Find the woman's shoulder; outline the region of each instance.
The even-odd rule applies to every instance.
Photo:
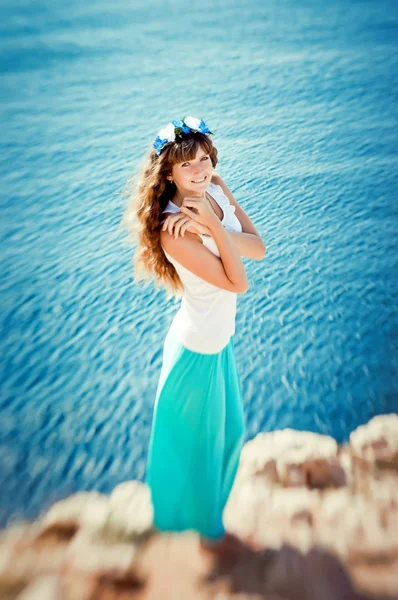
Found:
[[[208,188],[209,193],[212,194],[223,208],[228,207],[232,207],[231,202],[226,192],[227,188],[221,177],[217,175],[213,176]]]
[[[218,199],[225,200],[226,198],[225,194],[222,187],[217,181],[217,180],[212,179],[208,186],[208,192],[214,196]]]
[[[230,193],[230,191],[228,187],[221,176],[216,173],[212,175],[211,181],[208,187],[212,187],[215,192],[228,199],[228,203],[229,202],[228,193]]]
[[[216,185],[221,185],[219,184],[223,181],[221,176],[218,173],[214,172],[213,173],[211,179],[211,183],[215,184]]]
[[[242,225],[235,213],[237,207],[237,203],[228,187],[223,180],[218,174],[214,174],[211,181],[212,186],[210,191],[215,197],[224,211],[224,226],[228,229],[238,232],[242,232]]]
[[[209,187],[213,189],[214,190],[221,192],[223,191],[221,183],[223,183],[222,177],[217,174],[213,174],[213,175],[209,184]]]

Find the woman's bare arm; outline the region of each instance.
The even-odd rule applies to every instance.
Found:
[[[161,243],[165,251],[184,267],[202,279],[220,288],[237,293],[245,293],[249,286],[245,270],[239,252],[218,218],[203,199],[194,198],[184,199],[185,206],[181,207],[185,214],[190,214],[194,220],[205,223],[210,230],[219,250],[220,258],[215,255],[198,240],[190,236],[179,236],[177,239],[171,235],[167,229],[161,232]],[[199,214],[192,212],[192,208],[199,210]]]
[[[240,205],[239,205],[231,191],[223,180],[221,176],[213,173],[212,182],[221,187],[231,203],[235,208],[235,213],[242,226],[242,233],[229,231],[228,234],[234,242],[241,256],[256,260],[260,260],[266,255],[266,247],[254,225],[249,217]]]

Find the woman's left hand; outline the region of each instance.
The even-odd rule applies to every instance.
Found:
[[[168,215],[163,223],[162,228],[163,231],[167,230],[172,235],[177,239],[180,234],[184,238],[185,231],[187,232],[205,235],[210,235],[210,231],[207,226],[197,222],[185,214],[181,212],[177,213]]]

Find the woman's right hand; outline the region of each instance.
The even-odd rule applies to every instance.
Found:
[[[183,213],[179,212],[177,213],[169,214],[164,221],[162,225],[162,231],[167,230],[176,240],[180,236],[184,236],[186,231],[187,232],[205,235],[210,235],[210,231],[208,227],[194,220],[190,217]]]
[[[181,211],[195,221],[211,229],[215,222],[219,220],[205,196],[201,197],[185,197],[180,208]]]

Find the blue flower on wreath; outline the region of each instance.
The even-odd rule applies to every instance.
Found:
[[[170,122],[174,125],[175,129],[181,129],[182,133],[186,133],[184,134],[190,133],[190,129],[184,122],[184,120],[174,120]]]
[[[187,134],[191,132],[199,132],[203,134],[207,134],[214,135],[203,120],[190,116],[180,120],[173,120],[166,126],[160,130],[153,144],[154,147],[158,156],[168,142],[173,142],[176,140],[176,136],[180,137],[184,134]]]

